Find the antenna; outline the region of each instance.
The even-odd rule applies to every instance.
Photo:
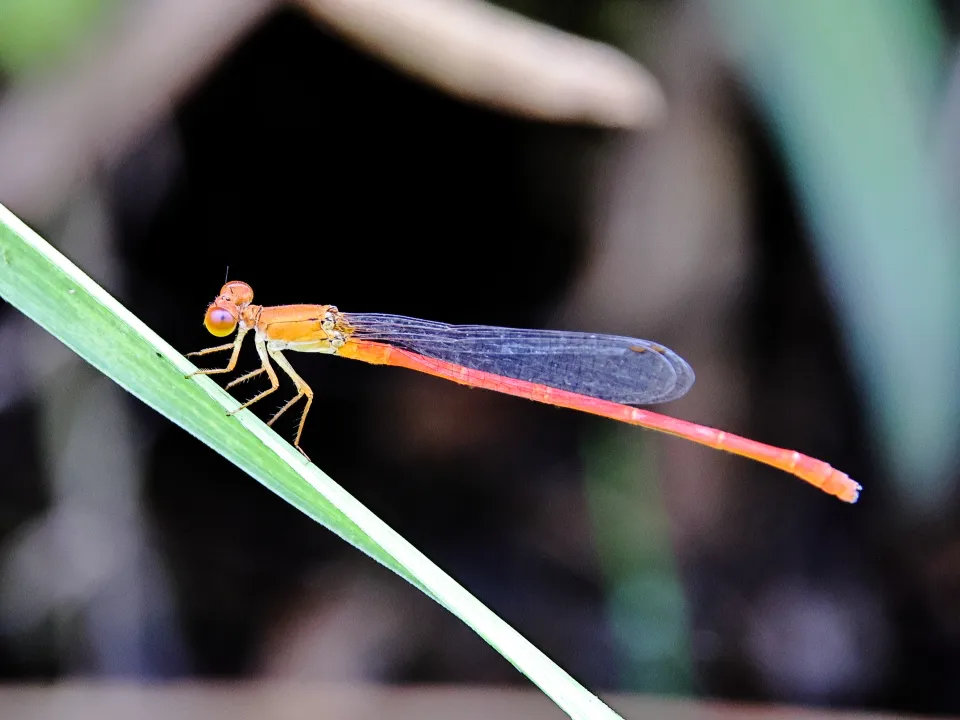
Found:
[[[224,284],[226,284],[228,280],[229,276],[229,265],[227,265],[225,275]]]

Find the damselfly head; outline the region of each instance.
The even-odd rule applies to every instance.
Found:
[[[229,335],[236,329],[243,311],[253,300],[253,290],[248,284],[241,281],[230,281],[223,285],[217,298],[208,307],[204,319],[204,325],[209,332],[215,336],[222,337]]]
[[[221,289],[218,301],[222,301],[231,302],[237,306],[242,307],[252,302],[253,296],[253,290],[247,283],[240,281],[228,281]]]

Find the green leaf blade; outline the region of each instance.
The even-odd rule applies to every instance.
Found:
[[[538,686],[571,717],[580,720],[599,720],[619,717],[536,648],[281,438],[248,410],[228,417],[226,413],[240,404],[208,377],[185,378],[195,367],[66,258],[0,204],[0,295],[126,390],[215,450],[282,498],[400,576],[455,614]]]

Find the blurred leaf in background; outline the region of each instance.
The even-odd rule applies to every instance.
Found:
[[[0,5],[0,66],[13,75],[39,65],[56,62],[78,37],[95,26],[115,4],[115,0],[1,0]]]
[[[955,409],[960,387],[956,364],[960,351],[960,315],[958,223],[944,203],[937,168],[938,150],[932,128],[943,78],[940,65],[946,41],[935,6],[927,2],[864,2],[727,0],[712,3],[718,29],[751,84],[762,112],[779,137],[810,225],[814,244],[847,335],[850,353],[875,417],[875,429],[906,510],[932,513],[945,508],[944,499],[952,492],[960,421]]]

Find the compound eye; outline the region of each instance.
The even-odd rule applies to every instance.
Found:
[[[238,323],[236,315],[227,309],[213,304],[206,312],[204,320],[204,324],[207,330],[213,335],[219,337],[223,337],[232,333],[236,327]]]

